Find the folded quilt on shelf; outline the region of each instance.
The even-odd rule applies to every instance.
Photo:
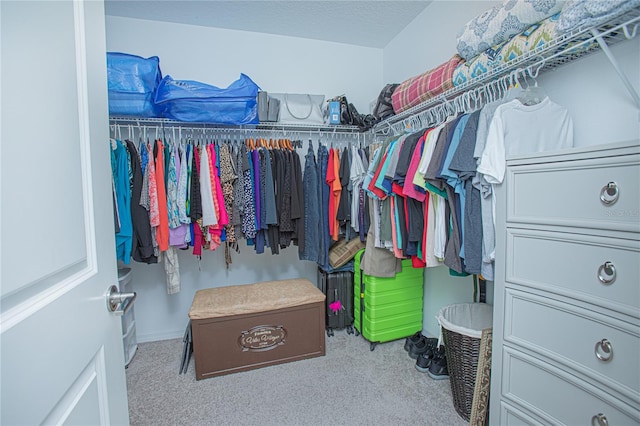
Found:
[[[524,31],[507,42],[489,49],[468,61],[461,63],[455,70],[453,74],[453,84],[457,87],[473,79],[481,77],[482,75],[534,51],[539,52],[547,48],[554,43],[557,37],[557,27],[561,14],[557,13],[546,19],[529,27]],[[587,43],[576,41],[569,52],[575,54],[584,52],[595,47],[596,43],[592,41]],[[562,44],[558,44],[557,50],[567,47]]]
[[[520,33],[531,25],[557,13],[561,10],[564,0],[504,0],[503,4],[495,6],[469,21],[457,34],[457,50],[461,57],[468,60],[487,50],[493,46],[500,45]]]
[[[596,26],[625,13],[632,9],[640,6],[640,0],[567,0],[562,9],[557,28],[559,34],[573,30],[582,26]]]
[[[417,76],[410,78],[399,85],[393,93],[392,98],[393,111],[397,114],[440,94],[453,87],[452,75],[455,69],[463,60],[460,56],[456,54],[448,61],[442,64],[437,67]]]

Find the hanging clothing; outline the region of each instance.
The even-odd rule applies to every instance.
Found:
[[[573,147],[573,123],[567,109],[553,102],[546,96],[542,102],[532,105],[524,105],[517,99],[501,105],[495,111],[489,130],[486,143],[477,170],[484,174],[488,182],[495,184],[502,182],[506,168],[506,155],[532,153]]]
[[[293,224],[293,230],[292,241],[293,243],[304,247],[306,244],[306,235],[304,225],[304,213],[306,208],[304,199],[302,181],[302,168],[300,158],[297,152],[293,151],[289,152],[292,165],[291,192],[291,217]]]
[[[303,193],[305,212],[303,223],[306,239],[304,244],[299,244],[299,259],[311,261],[319,263],[320,235],[321,222],[319,190],[318,167],[313,149],[313,145],[310,139],[308,150],[305,159],[305,163],[303,179]]]
[[[262,148],[262,162],[264,170],[265,219],[265,223],[267,227],[267,234],[269,238],[269,245],[272,254],[279,254],[280,234],[279,236],[278,217],[277,206],[276,202],[274,180],[274,159],[268,149]]]
[[[205,226],[216,225],[218,221],[215,210],[212,185],[209,155],[209,152],[206,146],[200,151],[200,171],[199,169],[200,177],[200,191],[202,206],[202,225]]]
[[[243,182],[243,196],[244,202],[242,220],[242,231],[249,243],[256,237],[256,213],[255,209],[253,176],[252,159],[252,154],[243,147],[242,151],[244,154],[242,158]]]
[[[338,178],[342,189],[340,193],[340,198],[336,214],[336,218],[339,225],[339,233],[344,227],[347,234],[347,240],[351,239],[350,223],[351,219],[351,209],[352,189],[350,177],[351,164],[350,151],[345,147],[340,156]]]
[[[340,228],[337,216],[342,188],[339,177],[339,156],[336,150],[330,147],[326,177],[326,181],[330,188],[330,194],[328,210],[329,218],[329,231],[333,241],[337,241],[339,237],[339,228]]]
[[[176,146],[174,145],[170,150],[169,165],[167,172],[167,205],[169,228],[172,229],[177,228],[180,224],[178,193],[179,160],[176,157]]]
[[[352,146],[352,150],[350,170],[350,184],[352,192],[350,207],[350,212],[351,226],[356,232],[360,233],[360,214],[359,212],[361,207],[360,198],[360,192],[362,189],[362,185],[366,172],[362,159],[356,147]]]
[[[460,256],[464,261],[464,269],[467,273],[480,274],[482,261],[482,226],[480,197],[480,191],[473,186],[472,180],[476,173],[476,162],[473,156],[476,143],[477,129],[480,111],[476,111],[470,116],[458,146],[452,158],[449,168],[457,174],[462,183],[465,196],[465,202],[463,210],[462,235],[462,244]]]
[[[112,144],[111,155],[112,177],[115,184],[116,204],[118,209],[119,229],[115,236],[116,242],[116,258],[126,264],[129,263],[131,255],[133,234],[133,226],[131,216],[131,197],[129,175],[129,162],[127,150],[119,139]]]
[[[178,293],[181,289],[181,284],[179,268],[179,264],[177,252],[175,247],[171,246],[164,252],[164,265],[167,281],[166,287],[167,289],[167,294],[173,294]]]
[[[227,144],[223,144],[220,148],[220,178],[225,208],[227,212],[233,212],[234,198],[234,184],[237,177],[235,174],[232,162],[231,153]],[[234,225],[230,222],[225,225],[226,239],[226,243],[237,250],[237,240]]]
[[[268,224],[266,223],[267,215],[267,208],[266,201],[267,197],[266,190],[267,186],[266,179],[266,158],[264,152],[259,149],[255,150],[257,158],[256,168],[257,167],[258,178],[259,196],[257,194],[256,196],[260,203],[259,216],[259,222],[258,231],[256,237],[256,243],[255,247],[256,253],[260,254],[264,253],[264,249],[267,245],[267,237],[266,232],[268,229]]]
[[[483,173],[477,170],[477,166],[483,153],[486,142],[489,127],[496,109],[500,105],[505,102],[501,101],[488,104],[480,111],[476,136],[476,144],[474,150],[474,158],[476,162],[476,174],[472,181],[474,187],[479,190],[481,198],[480,197],[482,229],[482,256],[481,273],[484,279],[492,281],[494,278],[495,229],[493,219],[493,185],[487,181]]]
[[[169,218],[169,246],[185,247],[186,236],[189,231],[189,227],[181,221],[180,212],[182,205],[182,215],[186,217],[186,212],[184,202],[184,198],[180,198],[180,181],[183,180],[183,184],[186,185],[186,175],[183,174],[180,157],[177,146],[175,145],[170,149],[170,153],[168,180],[168,190],[167,199]]]
[[[200,189],[201,185],[199,175],[200,177],[200,167],[201,163],[199,147],[194,146],[192,150],[193,161],[192,162],[192,171],[189,200],[189,216],[192,223],[201,219],[202,219],[203,215],[201,193]]]
[[[169,228],[168,219],[167,200],[165,180],[165,171],[164,148],[163,142],[159,139],[156,142],[154,149],[156,174],[156,181],[158,205],[159,226],[156,229],[156,235],[159,251],[163,252],[167,250],[169,246]]]
[[[151,236],[151,229],[148,212],[140,203],[141,196],[143,188],[143,176],[140,159],[137,149],[132,141],[126,140],[127,148],[131,161],[133,181],[132,182],[133,187],[131,194],[130,210],[133,235],[132,256],[135,261],[150,264],[157,263],[157,258],[154,254],[153,242]]]
[[[556,149],[569,148],[573,146],[573,123],[566,108],[556,104],[546,97],[542,102],[529,106],[523,104],[517,99],[501,104],[496,108],[490,123],[484,147],[478,163],[477,172],[482,174],[485,180],[492,185],[502,183],[506,169],[506,156],[514,154],[521,154]],[[495,197],[491,197],[492,204],[491,213],[491,218],[495,230]],[[488,257],[492,259],[495,257],[495,246],[490,251]]]
[[[233,205],[231,222],[234,226],[237,239],[245,237],[242,230],[242,216],[244,213],[244,207],[245,203],[244,198],[244,183],[243,158],[246,153],[246,146],[242,145],[240,147],[234,144],[234,147],[232,153],[234,175],[236,176],[236,180],[234,182],[234,193],[233,197],[234,201]],[[238,251],[240,247],[236,246],[236,250]]]
[[[222,189],[218,173],[219,168],[216,166],[218,163],[216,150],[214,145],[209,145],[207,148],[209,149],[210,171],[210,179],[212,190],[212,195],[214,203],[215,212],[217,219],[217,223],[209,226],[210,242],[209,248],[213,251],[219,247],[225,237],[223,230],[228,223],[228,217],[224,203],[224,198],[222,193]]]
[[[331,195],[331,188],[326,180],[327,171],[329,167],[329,152],[325,146],[320,144],[318,148],[318,174],[320,185],[320,189],[318,193],[321,214],[320,219],[320,235],[319,258],[318,263],[324,270],[329,270],[328,252],[331,242],[329,211],[329,206]]]
[[[190,168],[187,157],[187,151],[186,147],[184,147],[178,151],[179,159],[178,193],[177,198],[179,223],[188,224],[190,221],[187,215],[188,201],[188,193],[190,174]]]
[[[450,224],[451,228],[445,251],[445,265],[457,273],[461,274],[465,272],[460,254],[462,243],[462,214],[464,202],[464,194],[457,175],[449,170],[449,165],[460,140],[460,139],[470,115],[463,115],[457,119],[446,150],[444,153],[442,163],[439,169],[437,177],[443,181],[443,185],[448,195],[448,205],[450,213]]]

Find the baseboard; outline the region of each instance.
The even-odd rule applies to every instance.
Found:
[[[183,329],[181,330],[167,331],[160,333],[137,334],[137,339],[138,343],[152,342],[157,341],[168,340],[180,338],[180,339],[184,337],[185,330]]]

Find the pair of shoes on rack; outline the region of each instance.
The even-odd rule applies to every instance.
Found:
[[[416,335],[409,337],[405,343],[405,348],[408,352],[411,359],[416,359],[422,354],[426,353],[427,351],[435,349],[437,344],[437,338],[428,338],[421,334],[417,333]]]
[[[433,356],[429,365],[427,373],[432,379],[439,380],[446,379],[449,377],[447,364],[447,360],[444,347],[441,346],[435,350]]]

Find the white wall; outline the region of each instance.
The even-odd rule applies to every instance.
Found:
[[[265,91],[276,92],[324,94],[328,98],[343,94],[363,113],[368,112],[369,102],[378,96],[382,83],[382,50],[337,43],[251,32],[106,16],[107,51],[118,51],[145,56],[158,56],[163,74],[170,74],[174,79],[195,80],[224,88],[238,78],[241,72],[245,73]]]
[[[395,38],[384,48],[383,67],[383,76],[386,83],[400,83],[412,76],[418,75],[447,61],[456,53],[456,34],[469,20],[502,1],[450,1],[437,0],[433,2],[419,15]]]
[[[542,75],[538,79],[540,87],[557,103],[566,107],[573,117],[575,134],[575,145],[582,146],[640,138],[639,114],[638,107],[632,104],[631,98],[602,51],[591,55]],[[422,73],[448,60],[456,51],[456,33],[467,21],[501,1],[450,1],[436,0],[430,5],[400,34],[384,49],[383,70],[384,81],[400,83],[408,78]],[[425,270],[425,294],[423,331],[431,335],[438,335],[438,325],[435,318],[440,308],[451,303],[468,302],[472,300],[473,286],[471,277],[461,278],[449,276],[445,266]],[[637,91],[640,87],[640,56],[639,41],[635,40],[621,42],[612,49],[624,71],[632,81]],[[493,299],[493,284],[488,282],[487,299],[490,303]]]
[[[538,79],[539,85],[553,101],[566,107],[571,114],[574,124],[574,142],[576,146],[585,146],[622,141],[640,138],[640,113],[638,105],[634,105],[632,98],[603,52],[599,51],[542,75]],[[640,90],[640,37],[633,40],[620,42],[610,49],[637,92]]]
[[[307,93],[324,94],[329,97],[345,93],[361,112],[367,111],[370,100],[376,97],[382,86],[382,50],[335,43],[239,31],[149,21],[108,16],[106,22],[108,51],[120,51],[147,57],[154,55],[159,57],[162,71],[176,79],[191,79],[223,87],[229,84],[243,72],[252,78],[262,89],[272,92]],[[195,292],[199,289],[277,279],[304,277],[316,282],[316,263],[298,260],[297,247],[289,247],[274,257],[267,248],[264,254],[258,255],[242,241],[240,254],[232,253],[233,264],[226,271],[224,261],[224,248],[204,253],[200,263],[187,251],[179,251],[180,270],[182,289],[179,294],[166,295],[166,281],[163,266],[131,263],[133,287],[138,293],[135,310],[138,341],[148,341],[182,337],[188,318],[188,312]]]

